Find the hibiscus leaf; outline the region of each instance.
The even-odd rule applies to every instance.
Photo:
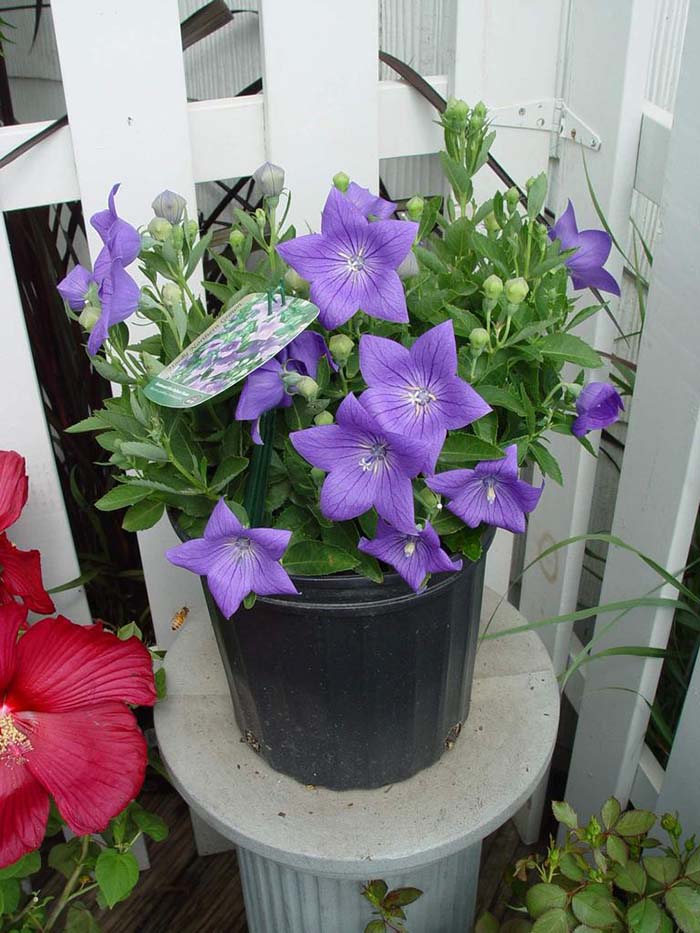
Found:
[[[99,933],[100,928],[89,909],[82,905],[74,905],[69,908],[66,920],[65,933]]]
[[[41,858],[38,850],[28,853],[13,863],[0,870],[0,880],[28,877],[38,871],[41,866]]]
[[[313,540],[301,540],[289,546],[281,562],[289,574],[312,576],[317,575],[328,575],[353,569],[359,564],[359,558],[340,547]]]
[[[4,880],[0,880],[0,915],[5,914],[13,914],[16,910],[20,902],[21,889],[19,881],[14,878]]]
[[[146,810],[137,804],[133,804],[131,810],[131,817],[139,829],[146,835],[157,842],[164,840],[168,836],[169,832],[168,826],[162,818],[157,815]]]
[[[109,908],[129,896],[139,879],[139,868],[135,856],[130,852],[123,852],[110,848],[106,848],[100,854],[95,865],[95,876],[101,892]]]

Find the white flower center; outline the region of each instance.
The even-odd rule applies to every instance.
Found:
[[[367,446],[368,453],[361,457],[359,461],[359,465],[364,472],[371,471],[375,473],[386,463],[387,443],[377,441]]]
[[[415,553],[416,547],[416,539],[412,537],[407,538],[403,548],[405,557],[410,558]]]
[[[252,552],[253,548],[253,542],[248,537],[242,536],[230,540],[229,545],[237,558],[244,558]]]
[[[414,407],[414,411],[416,415],[423,413],[431,403],[436,401],[436,396],[426,387],[411,387],[409,391],[409,398]]]
[[[496,484],[494,480],[490,478],[483,480],[484,485],[486,489],[486,493],[487,503],[492,504],[496,499]]]
[[[342,253],[341,256],[345,259],[348,269],[351,273],[356,274],[364,270],[365,266],[364,248],[360,248],[357,252],[352,254]]]

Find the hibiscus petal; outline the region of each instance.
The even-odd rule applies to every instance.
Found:
[[[25,712],[16,714],[15,721],[31,743],[32,749],[26,752],[27,768],[53,797],[61,814],[71,829],[78,835],[99,832],[139,793],[143,782],[147,760],[146,743],[133,715],[123,703],[109,702],[66,712]]]
[[[7,704],[13,708],[55,712],[70,711],[88,705],[111,701],[144,705],[154,705],[156,698],[151,660],[148,650],[136,637],[122,641],[98,625],[78,625],[60,616],[54,619],[43,619],[31,626],[18,644],[16,673],[8,689]]]
[[[54,605],[50,597],[43,587],[41,569],[41,559],[39,550],[20,550],[11,543],[5,534],[0,534],[0,565],[2,569],[2,585],[10,595],[21,598],[29,610],[39,613],[49,613],[54,611]]]
[[[360,339],[359,348],[360,367],[364,379],[368,386],[380,385],[406,389],[408,382],[408,375],[407,371],[411,361],[411,355],[409,350],[396,341],[368,334],[364,334]]]
[[[49,798],[47,793],[25,765],[5,763],[0,759],[0,870],[12,864],[24,855],[39,847],[44,838],[49,812]]]
[[[27,613],[27,608],[19,603],[12,602],[0,606],[0,696],[2,696],[15,671],[16,659],[17,637],[20,628],[26,623]]]
[[[28,494],[28,479],[25,467],[25,459],[15,451],[3,449],[0,453],[0,532],[4,531],[18,519],[26,503]]]

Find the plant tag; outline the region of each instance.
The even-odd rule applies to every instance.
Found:
[[[319,315],[319,309],[308,301],[295,297],[283,299],[278,293],[271,300],[266,293],[255,293],[247,296],[218,318],[215,323],[195,340],[174,360],[146,385],[144,393],[150,400],[162,406],[173,408],[191,408],[215,397],[243,379],[274,356],[304,330]]]

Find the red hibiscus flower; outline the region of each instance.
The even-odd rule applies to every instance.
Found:
[[[146,742],[127,704],[153,705],[157,697],[149,652],[136,637],[122,642],[99,625],[81,626],[61,617],[35,622],[18,641],[18,633],[26,621],[26,608],[15,602],[0,607],[0,869],[41,845],[45,834],[50,794],[69,827],[78,835],[99,832],[137,795],[143,782],[147,758]]]
[[[0,605],[14,602],[18,597],[30,610],[41,613],[54,612],[54,604],[43,586],[41,572],[40,553],[36,550],[25,551],[15,547],[3,532],[18,519],[27,500],[28,484],[24,458],[14,451],[0,451]]]

